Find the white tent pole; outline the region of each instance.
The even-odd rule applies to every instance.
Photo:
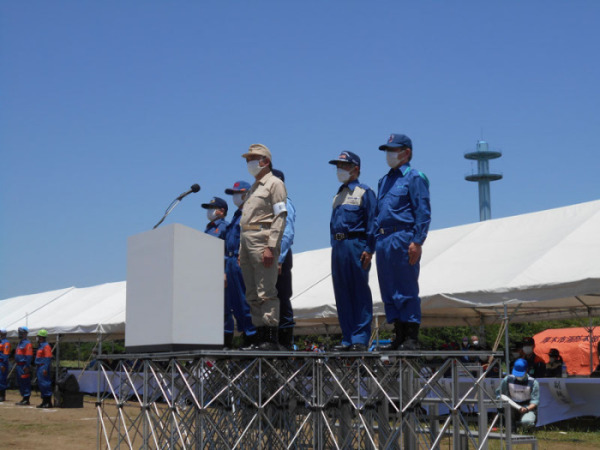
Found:
[[[505,337],[505,350],[506,372],[510,374],[510,370],[509,351],[510,353],[509,344],[509,319],[507,309],[507,305],[508,304],[504,303],[504,319],[505,331],[504,329]]]

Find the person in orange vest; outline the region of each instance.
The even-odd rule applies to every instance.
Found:
[[[52,358],[52,350],[47,341],[48,332],[44,328],[37,333],[39,345],[36,353],[35,364],[37,368],[37,375],[38,385],[41,394],[42,402],[37,408],[52,408],[52,390],[50,373],[50,369]]]
[[[20,392],[22,396],[22,400],[15,405],[30,405],[31,385],[31,365],[33,358],[33,347],[27,337],[29,332],[27,327],[18,327],[18,334],[20,341],[15,352],[15,359],[17,375],[17,380]]]
[[[7,387],[7,380],[9,372],[9,358],[11,351],[11,347],[10,342],[6,339],[7,333],[6,329],[0,329],[0,402],[5,402],[5,391]]]

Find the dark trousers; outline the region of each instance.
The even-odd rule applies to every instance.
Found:
[[[293,309],[291,303],[291,298],[293,294],[292,289],[292,273],[291,273],[293,262],[292,250],[289,249],[283,263],[281,272],[278,276],[276,287],[278,292],[278,297],[280,301],[280,311],[279,328],[291,328],[295,326]]]

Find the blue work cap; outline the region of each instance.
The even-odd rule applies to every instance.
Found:
[[[201,206],[206,209],[224,209],[226,213],[228,210],[228,206],[227,202],[223,199],[218,197],[213,197],[209,203],[203,203]]]
[[[225,194],[232,195],[236,193],[242,193],[246,192],[250,190],[251,186],[248,182],[244,181],[236,181],[233,185],[233,186],[230,190],[229,188],[225,190]]]
[[[272,169],[272,174],[281,180],[281,181],[285,182],[285,177],[283,172],[277,169]]]
[[[521,358],[516,360],[514,365],[513,367],[512,374],[516,377],[521,377],[525,375],[527,373],[528,365],[527,361]]]
[[[0,330],[0,334],[7,334],[7,330],[3,328],[1,329]]]
[[[361,164],[360,157],[354,153],[349,151],[342,151],[338,157],[337,159],[331,160],[330,159],[329,164],[331,164],[335,165],[339,162],[348,162],[360,167]]]
[[[386,144],[381,145],[378,150],[384,150],[395,149],[403,147],[408,147],[412,149],[412,143],[411,139],[407,136],[403,134],[391,134]]]

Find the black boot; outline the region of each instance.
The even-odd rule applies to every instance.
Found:
[[[21,406],[25,406],[30,405],[29,396],[24,396],[20,402],[14,403],[17,405]]]
[[[409,322],[404,324],[406,334],[406,338],[403,343],[400,347],[400,350],[419,350],[418,337],[420,325],[421,324],[413,322]]]
[[[397,320],[394,321],[395,336],[391,343],[381,346],[380,350],[388,351],[392,350],[398,350],[403,343],[406,337],[405,324]]]
[[[242,350],[260,350],[260,345],[266,342],[268,333],[266,326],[261,326],[256,328],[256,333],[252,336],[246,337],[252,342],[247,346],[243,346]]]
[[[292,351],[294,350],[293,345],[293,326],[288,328],[279,328],[279,344],[287,350]]]
[[[265,327],[266,339],[263,343],[259,344],[258,349],[265,351],[279,351],[280,347],[278,341],[278,330],[279,330],[277,326],[273,327]]]
[[[242,344],[240,348],[240,350],[246,350],[255,349],[259,334],[257,329],[256,333],[252,334],[253,335],[248,335],[244,332],[242,339]]]
[[[42,397],[42,402],[41,404],[36,407],[38,408],[50,408],[52,407],[51,396],[47,397]]]
[[[223,350],[229,350],[233,349],[233,333],[224,333],[224,346]]]
[[[4,402],[6,400],[5,395],[5,390],[0,390],[0,402]]]

